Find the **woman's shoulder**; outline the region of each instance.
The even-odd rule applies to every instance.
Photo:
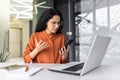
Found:
[[[35,38],[41,35],[41,32],[35,32],[31,34],[30,39]]]

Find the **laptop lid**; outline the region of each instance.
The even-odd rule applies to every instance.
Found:
[[[90,49],[87,57],[82,70],[80,75],[83,75],[91,71],[92,70],[93,70],[100,66],[101,63],[103,59],[108,47],[111,40],[111,37],[106,36],[96,35],[91,45],[91,48]]]
[[[100,66],[101,63],[105,53],[107,49],[111,39],[110,37],[100,36],[102,35],[97,35],[95,36],[90,48],[88,55],[84,64],[85,65],[81,65],[83,66],[81,70],[75,71],[69,70],[70,66],[72,68],[71,66],[73,66],[77,64],[77,65],[80,63],[74,63],[76,64],[71,63],[73,64],[69,63],[65,64],[61,66],[50,68],[49,69],[49,70],[57,72],[68,73],[72,74],[83,75],[91,71]],[[82,66],[80,65],[79,65],[80,67]]]

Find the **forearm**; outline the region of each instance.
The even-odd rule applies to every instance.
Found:
[[[38,50],[37,52],[36,47],[30,54],[31,59],[34,59],[38,53]]]
[[[25,63],[31,63],[38,53],[38,52],[35,48],[32,52],[26,51],[24,53],[24,59]]]

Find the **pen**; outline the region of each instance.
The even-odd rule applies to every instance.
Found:
[[[25,66],[25,72],[27,72],[29,68],[28,66]]]

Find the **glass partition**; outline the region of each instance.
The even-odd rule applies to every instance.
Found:
[[[120,63],[119,61],[120,59],[120,41],[119,43],[120,36],[119,38],[120,34],[120,14],[119,16],[120,12],[120,1],[118,0],[81,0],[80,5],[80,9],[81,13],[80,13],[77,18],[76,16],[76,22],[78,18],[79,22],[80,23],[76,23],[77,27],[76,25],[76,32],[77,30],[76,36],[80,36],[75,38],[79,41],[80,45],[79,48],[80,60],[85,60],[90,47],[90,45],[95,34],[100,34],[110,36],[112,37],[112,40],[106,53],[104,60],[104,62],[109,64],[114,63]]]

